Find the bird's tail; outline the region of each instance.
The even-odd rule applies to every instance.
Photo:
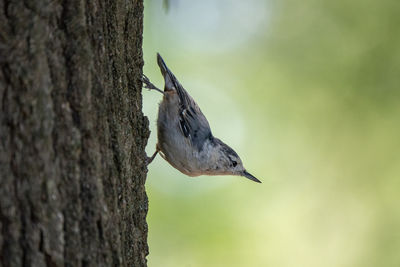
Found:
[[[177,88],[177,84],[178,82],[176,78],[172,72],[169,69],[165,63],[163,59],[159,53],[157,53],[157,62],[158,64],[165,81],[165,86],[164,91],[169,91],[178,89]]]

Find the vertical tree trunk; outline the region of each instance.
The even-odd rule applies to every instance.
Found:
[[[147,244],[147,225],[145,219],[148,205],[144,186],[147,170],[145,164],[146,155],[144,150],[149,133],[147,119],[142,115],[141,88],[140,78],[143,64],[142,53],[143,6],[142,0],[0,0],[0,266],[146,266]]]

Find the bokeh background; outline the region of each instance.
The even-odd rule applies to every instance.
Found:
[[[155,84],[162,88],[163,80],[156,63],[156,52],[160,52],[176,76],[197,102],[208,119],[215,135],[228,143],[238,152],[249,171],[264,182],[260,185],[244,178],[227,176],[190,178],[180,173],[158,156],[150,166],[146,185],[149,198],[149,267],[202,266],[279,266],[336,267],[400,266],[400,14],[400,0],[340,0],[330,1],[308,0],[187,1],[170,0],[167,8],[163,1],[145,0],[144,71]],[[152,154],[155,150],[158,103],[162,97],[158,92],[145,90],[143,94],[144,110],[151,123],[151,132],[147,153]]]

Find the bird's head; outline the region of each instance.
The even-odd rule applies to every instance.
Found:
[[[216,157],[214,170],[220,174],[240,176],[243,176],[251,180],[260,183],[262,182],[246,171],[240,158],[236,152],[230,147],[217,138],[215,138]]]

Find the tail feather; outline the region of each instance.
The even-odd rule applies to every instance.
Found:
[[[159,53],[157,53],[157,62],[161,71],[163,76],[168,72],[170,72],[168,68],[163,59]]]
[[[176,90],[176,84],[177,80],[173,73],[170,71],[163,59],[159,53],[157,53],[157,62],[158,64],[165,81],[165,86],[164,91],[167,91]]]

